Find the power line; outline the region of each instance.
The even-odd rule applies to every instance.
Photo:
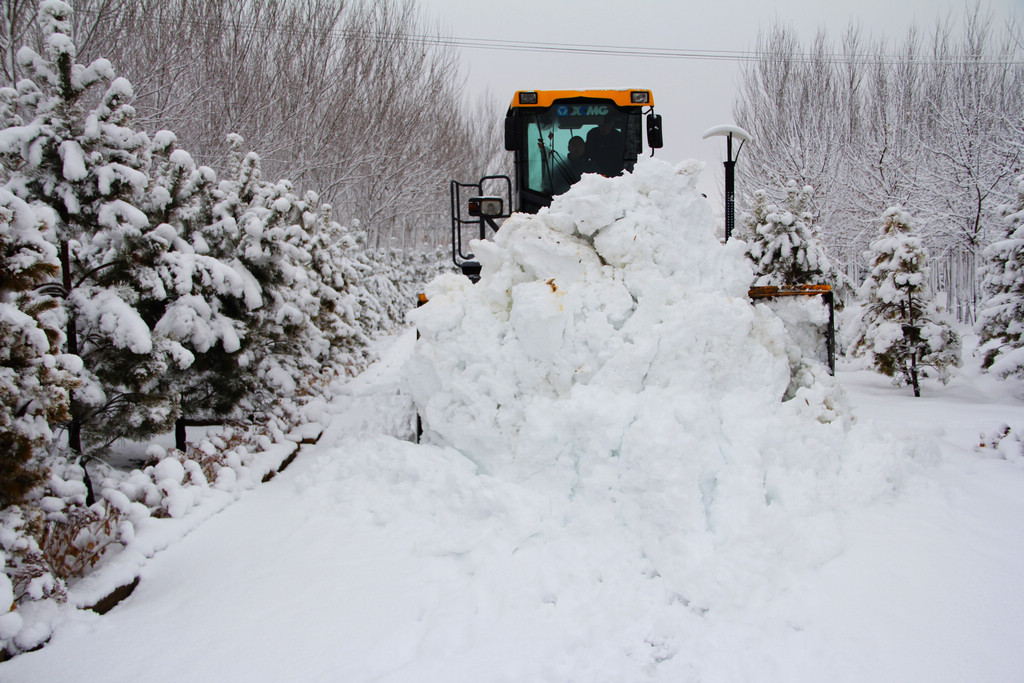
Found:
[[[567,44],[523,41],[498,40],[471,38],[419,36],[411,35],[407,38],[440,45],[468,49],[545,53],[562,53],[607,56],[645,58],[715,60],[748,61],[757,59],[757,53],[740,51],[683,49],[583,44]]]
[[[748,62],[784,58],[799,62],[818,62],[873,64],[903,64],[912,62],[922,64],[1024,65],[1024,59],[967,57],[951,56],[941,58],[929,57],[916,57],[911,60],[902,55],[880,54],[854,55],[839,53],[812,53],[792,51],[780,54],[770,52],[743,50],[718,50],[579,44],[566,44],[525,41],[515,41],[495,39],[444,37],[409,34],[398,39],[450,47],[504,51],[547,53],[563,53],[618,57]]]
[[[547,54],[566,54],[602,57],[710,61],[756,62],[768,59],[783,59],[799,63],[878,64],[893,65],[913,63],[927,65],[1024,66],[1024,59],[951,55],[942,57],[914,56],[912,60],[903,55],[878,53],[859,55],[830,52],[801,52],[793,50],[782,53],[748,50],[721,50],[586,44],[461,37],[415,33],[398,33],[368,32],[342,28],[312,31],[342,39],[385,41],[449,48]],[[285,33],[288,29],[282,26],[267,26],[245,21],[236,21],[227,25],[229,29],[254,33]],[[149,21],[154,24],[178,26],[176,21],[150,17]],[[198,20],[199,25],[214,27],[214,21]],[[96,13],[94,9],[79,12]]]

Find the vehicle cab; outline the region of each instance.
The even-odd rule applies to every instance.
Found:
[[[631,89],[627,90],[594,90],[516,91],[505,118],[505,148],[514,153],[516,208],[519,212],[533,213],[550,204],[553,197],[565,191],[585,173],[597,173],[607,176],[615,176],[632,169],[643,149],[643,113],[647,113],[647,142],[652,149],[662,147],[661,117],[653,113],[653,96],[650,90]]]

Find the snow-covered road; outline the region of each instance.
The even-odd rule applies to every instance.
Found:
[[[731,565],[731,573],[693,584],[694,594],[666,572],[684,566],[645,554],[629,523],[516,484],[478,475],[473,465],[454,451],[408,443],[388,435],[408,424],[395,374],[413,339],[400,336],[376,367],[346,388],[329,407],[331,418],[319,445],[307,446],[289,469],[212,518],[146,564],[135,595],[103,617],[81,612],[43,649],[0,665],[3,681],[584,681],[1015,681],[1024,671],[1024,588],[1024,466],[974,453],[967,423],[979,431],[1007,421],[1024,424],[1021,402],[970,395],[972,386],[929,387],[934,398],[918,402],[867,372],[840,375],[859,414],[908,436],[937,437],[929,462],[914,463],[897,492],[863,509],[847,510],[821,528],[837,537],[812,541],[828,548],[793,550],[777,564]],[[682,544],[679,551],[699,555],[710,550]],[[735,586],[735,601],[714,595]],[[802,561],[829,555],[825,562]]]

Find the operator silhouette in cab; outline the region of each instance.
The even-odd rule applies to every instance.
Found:
[[[581,136],[573,136],[569,141],[567,146],[568,154],[559,164],[555,180],[556,194],[562,193],[579,180],[584,173],[597,173],[598,169],[593,161],[587,158],[585,142]]]
[[[624,152],[625,144],[623,132],[615,128],[615,116],[609,113],[605,115],[600,124],[588,132],[585,145],[587,154],[596,166],[597,172],[609,177],[621,175],[624,165]]]

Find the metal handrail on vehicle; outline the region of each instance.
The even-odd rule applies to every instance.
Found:
[[[462,230],[464,226],[476,226],[478,230],[477,238],[483,240],[487,238],[487,225],[497,232],[499,226],[495,220],[507,218],[511,215],[511,197],[512,193],[511,178],[503,175],[483,176],[477,183],[462,183],[452,179],[450,183],[452,246],[452,257],[454,264],[475,282],[479,277],[479,264],[472,253],[465,253],[463,247]],[[486,214],[473,210],[473,201],[483,199],[485,183],[496,183],[503,185],[502,194],[493,198],[502,200],[502,211],[497,214]],[[463,194],[467,195],[463,202]],[[474,192],[464,192],[470,189]]]

